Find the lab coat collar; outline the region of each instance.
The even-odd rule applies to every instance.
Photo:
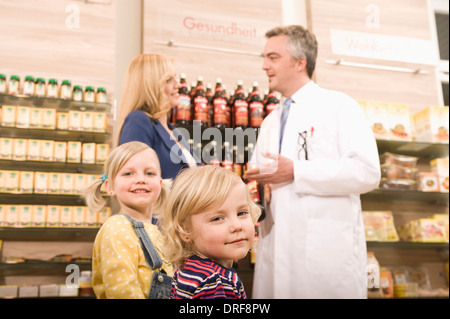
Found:
[[[292,103],[299,104],[299,100],[300,101],[306,97],[309,93],[317,87],[317,84],[312,80],[309,81],[309,82],[302,87],[291,96],[292,102]],[[279,109],[282,110],[284,104],[286,99],[289,98],[283,96],[278,106]]]

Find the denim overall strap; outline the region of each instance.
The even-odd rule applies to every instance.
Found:
[[[135,220],[129,216],[124,214],[120,214],[125,216],[131,222],[136,233],[141,243],[146,260],[151,269],[156,269],[162,267],[162,260],[157,252],[144,227],[144,222],[139,222]]]

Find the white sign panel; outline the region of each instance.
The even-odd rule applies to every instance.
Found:
[[[333,54],[384,60],[421,64],[433,65],[437,65],[438,61],[437,48],[433,41],[412,38],[360,32],[348,31],[346,30],[330,29],[332,49]]]

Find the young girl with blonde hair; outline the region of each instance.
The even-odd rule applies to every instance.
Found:
[[[162,228],[167,240],[164,250],[167,259],[178,267],[174,274],[172,285],[171,298],[175,299],[184,298],[195,298],[208,299],[212,298],[245,299],[246,295],[243,284],[232,267],[233,261],[244,258],[252,246],[255,232],[255,224],[261,212],[260,208],[252,201],[248,188],[237,175],[223,168],[210,165],[184,170],[176,179],[167,200],[162,221]]]
[[[172,266],[162,257],[161,250],[163,243],[163,238],[156,225],[152,225],[152,217],[154,213],[162,209],[169,190],[170,185],[161,179],[161,171],[159,161],[155,152],[147,145],[141,142],[128,142],[114,149],[109,156],[104,166],[104,173],[100,179],[93,181],[82,190],[81,194],[89,208],[94,211],[99,211],[107,204],[102,195],[101,190],[103,183],[107,192],[111,197],[116,199],[120,207],[120,213],[112,216],[103,224],[98,233],[94,242],[92,266],[93,288],[98,299],[113,298],[127,299],[136,298],[169,298],[171,277],[173,270]]]
[[[131,141],[140,141],[145,143],[155,150],[160,160],[162,171],[162,178],[175,178],[179,171],[184,168],[197,166],[197,163],[202,163],[192,153],[188,144],[177,129],[168,121],[168,117],[173,108],[180,103],[178,90],[180,86],[175,73],[172,60],[162,55],[156,54],[140,54],[131,61],[126,72],[123,85],[118,123],[118,145]]]

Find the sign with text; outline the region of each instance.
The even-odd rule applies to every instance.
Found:
[[[384,60],[431,65],[437,65],[438,61],[437,49],[433,41],[413,38],[351,31],[335,29],[330,29],[332,52],[334,54]]]

